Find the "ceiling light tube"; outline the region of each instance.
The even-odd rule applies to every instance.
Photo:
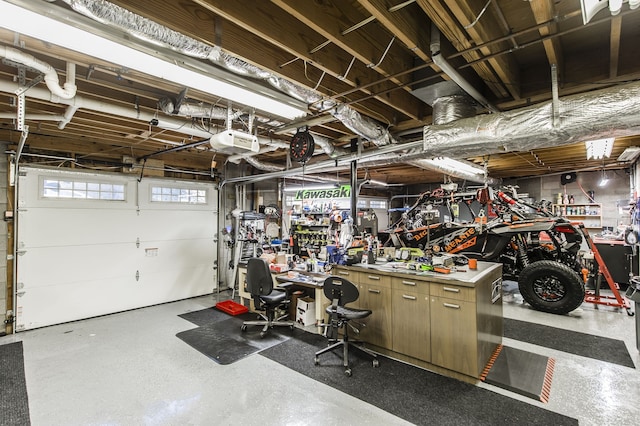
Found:
[[[467,163],[447,157],[439,157],[431,159],[425,159],[424,161],[433,165],[440,168],[445,168],[449,169],[453,171],[461,171],[468,174],[475,175],[484,175],[484,170],[480,168]]]
[[[167,60],[158,52],[145,52],[140,45],[133,48],[49,17],[4,1],[0,1],[0,27],[100,59],[111,62],[125,68],[134,70],[187,87],[195,89],[273,114],[288,119],[303,117],[307,112],[302,103],[290,102],[286,103],[268,95],[268,89],[255,87],[251,82],[230,81],[222,78],[215,78],[209,73],[205,74],[204,65],[198,66],[202,71],[187,65],[187,60],[181,60],[180,64]],[[215,74],[223,74],[216,71]]]

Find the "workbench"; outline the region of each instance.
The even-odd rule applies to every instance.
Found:
[[[449,376],[473,383],[477,381],[498,345],[502,344],[503,330],[502,303],[502,264],[479,262],[476,270],[463,269],[467,272],[452,272],[448,274],[410,270],[400,264],[358,264],[351,266],[335,266],[331,274],[346,278],[355,284],[361,293],[359,299],[348,306],[372,310],[372,314],[364,322],[359,338],[379,353]]]

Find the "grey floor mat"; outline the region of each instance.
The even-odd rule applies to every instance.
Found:
[[[178,333],[176,336],[217,363],[225,365],[230,364],[259,351],[287,340],[295,331],[285,327],[277,327],[269,330],[264,338],[260,337],[261,326],[249,326],[246,332],[241,331],[243,319],[255,319],[256,314],[244,314],[238,317],[234,317],[224,314],[227,319],[207,323],[198,327]]]
[[[552,378],[555,360],[545,356],[501,345],[497,354],[492,358],[483,375],[483,380],[487,383],[500,387],[543,402],[548,402],[551,390]]]
[[[0,364],[2,367],[2,372],[0,375],[0,425],[6,425],[10,426],[17,425],[23,426],[30,425],[29,407],[24,368],[24,362],[22,342],[17,342],[0,345]]]
[[[565,352],[598,360],[617,364],[635,369],[633,361],[623,341],[594,335],[517,320],[504,318],[504,337],[558,350]]]
[[[476,386],[430,372],[380,355],[380,366],[374,369],[369,358],[354,351],[352,355],[352,377],[346,377],[339,356],[330,354],[322,355],[318,366],[314,365],[314,353],[327,344],[322,336],[309,333],[297,333],[295,337],[261,352],[260,354],[300,373],[380,408],[417,425],[579,425],[577,420]]]

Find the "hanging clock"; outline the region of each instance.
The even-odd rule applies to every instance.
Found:
[[[303,131],[299,131],[294,135],[290,145],[290,157],[296,161],[304,163],[310,159],[313,154],[315,145],[314,139],[307,129]]]

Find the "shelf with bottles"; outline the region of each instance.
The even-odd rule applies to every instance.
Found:
[[[553,211],[555,215],[564,217],[570,220],[583,222],[585,227],[590,228],[602,228],[602,204],[590,203],[583,204],[577,203],[569,204],[553,204]]]

